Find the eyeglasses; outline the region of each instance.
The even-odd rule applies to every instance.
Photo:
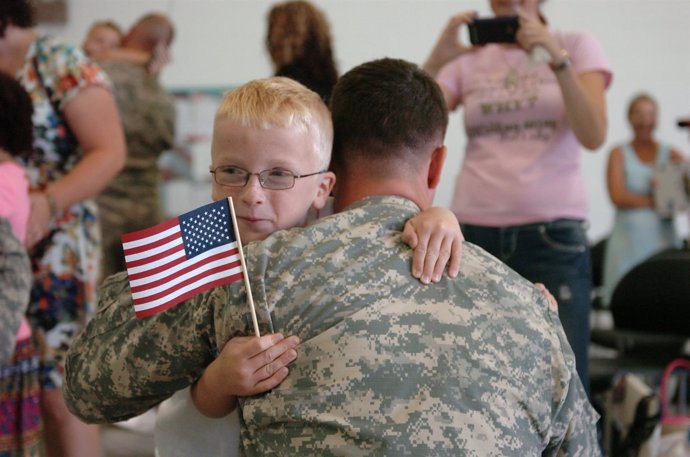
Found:
[[[233,187],[244,187],[248,182],[252,175],[256,175],[262,188],[274,190],[285,190],[294,187],[296,178],[298,179],[325,173],[328,170],[324,170],[313,173],[301,175],[297,175],[290,171],[278,168],[264,170],[258,173],[252,173],[242,168],[234,166],[220,166],[210,171],[218,185]]]

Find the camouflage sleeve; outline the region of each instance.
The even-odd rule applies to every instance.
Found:
[[[26,250],[13,234],[10,223],[5,218],[0,218],[0,289],[2,296],[2,302],[0,306],[0,365],[6,364],[13,354],[16,340],[16,335],[23,315],[28,305],[31,281],[31,268]]]
[[[555,391],[559,393],[554,400],[549,443],[542,456],[573,457],[597,457],[601,455],[601,451],[598,440],[596,423],[599,419],[599,415],[594,409],[576,372],[574,355],[569,344],[558,315],[557,307],[553,306],[543,294],[537,289],[535,299],[543,303],[541,307],[545,314],[546,319],[550,324],[554,334],[553,338],[559,342],[554,346],[555,352],[553,356],[554,364],[551,368],[556,377],[554,384],[563,387],[555,387]]]
[[[597,436],[596,426],[599,416],[591,405],[578,376],[575,374],[571,379],[568,391],[563,404],[557,409],[553,429],[558,438],[552,441],[542,456],[569,457],[600,457],[601,453]]]
[[[84,421],[91,423],[122,421],[142,413],[196,380],[216,355],[214,323],[216,314],[224,301],[222,288],[217,288],[194,297],[153,316],[139,319],[135,317],[127,275],[123,272],[108,278],[103,284],[97,313],[70,348],[67,358],[64,396],[70,410]]]

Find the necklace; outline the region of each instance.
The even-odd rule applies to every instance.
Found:
[[[520,74],[518,70],[522,65],[522,61],[517,65],[511,65],[507,56],[508,49],[502,47],[500,51],[504,62],[508,68],[508,70],[503,80],[503,84],[504,88],[511,91],[517,89],[520,81]]]
[[[519,75],[516,69],[510,68],[508,72],[504,78],[503,83],[505,89],[512,90],[516,89],[518,84],[519,79]]]

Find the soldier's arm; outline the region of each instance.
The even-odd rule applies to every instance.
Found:
[[[10,223],[5,218],[0,218],[0,288],[3,298],[0,308],[0,365],[5,364],[10,358],[14,350],[16,338],[16,334],[28,303],[31,283],[31,269],[27,253],[24,247],[13,235]]]
[[[558,456],[597,457],[601,455],[601,450],[598,442],[596,425],[599,417],[589,400],[575,368],[575,359],[558,316],[558,305],[546,289],[537,285],[533,298],[541,303],[541,308],[547,321],[551,324],[551,332],[550,338],[553,342],[551,356],[551,367],[546,367],[545,371],[552,372],[553,406],[549,431],[550,435],[547,448],[542,452],[542,456]]]
[[[564,456],[589,457],[596,457],[601,455],[596,428],[599,417],[589,402],[578,376],[575,372],[570,381],[565,399],[555,412],[552,428],[552,436],[547,448],[541,455],[557,457]]]
[[[207,365],[215,358],[214,314],[217,304],[225,303],[222,288],[217,288],[194,297],[156,315],[140,319],[135,317],[130,290],[126,273],[119,273],[107,279],[102,286],[99,308],[96,315],[72,345],[67,357],[64,396],[70,410],[84,421],[92,423],[121,421],[142,413],[198,379]]]

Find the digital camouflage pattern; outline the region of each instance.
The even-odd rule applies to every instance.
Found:
[[[595,426],[597,419],[576,374],[573,356],[556,313],[538,289],[478,247],[465,243],[460,277],[425,286],[411,276],[411,251],[400,239],[404,222],[419,211],[413,203],[400,197],[370,197],[335,215],[323,219],[308,227],[279,233],[245,248],[252,290],[263,331],[272,330],[299,336],[302,342],[287,379],[276,390],[241,401],[243,453],[250,456],[279,455],[320,456],[343,455],[498,456],[568,455],[589,457],[599,455]],[[119,274],[106,282],[101,309],[70,351],[65,395],[70,409],[89,422],[122,420],[144,411],[195,380],[232,336],[253,334],[243,286],[238,282],[204,293],[155,316],[135,320],[125,274]]]
[[[127,160],[124,168],[97,198],[102,235],[104,277],[126,269],[120,238],[122,234],[150,227],[163,220],[159,196],[160,178],[158,159],[163,152],[172,148],[174,143],[175,109],[172,98],[159,83],[156,77],[149,74],[145,65],[119,61],[107,61],[99,63],[110,77],[113,84],[113,90],[122,121],[127,150]]]
[[[25,248],[14,236],[10,223],[5,218],[0,218],[0,295],[3,301],[0,305],[0,366],[5,365],[11,358],[15,347],[17,332],[28,305],[32,277],[29,259]]]

